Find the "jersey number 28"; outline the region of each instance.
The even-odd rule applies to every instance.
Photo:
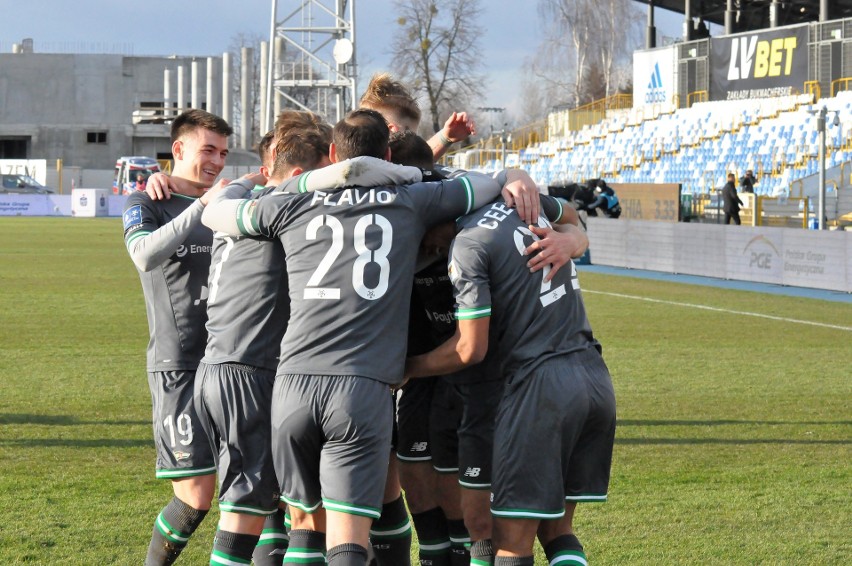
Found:
[[[358,255],[352,267],[352,284],[356,293],[364,299],[373,300],[379,299],[388,291],[390,265],[387,257],[392,247],[393,228],[390,222],[384,216],[377,214],[370,214],[361,217],[354,226],[354,248]],[[340,288],[321,286],[322,281],[344,249],[344,226],[335,216],[321,215],[312,219],[308,224],[306,230],[306,240],[316,240],[319,236],[320,229],[324,227],[331,231],[331,245],[306,284],[304,291],[304,299],[317,299],[338,300],[340,296]],[[366,232],[371,225],[377,227],[381,233],[381,243],[377,249],[369,249],[366,244]],[[369,263],[375,263],[379,268],[378,283],[373,287],[368,287],[365,283],[365,271]]]

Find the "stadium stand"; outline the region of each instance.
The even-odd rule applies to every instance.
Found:
[[[794,181],[817,173],[819,147],[815,113],[823,104],[831,111],[837,111],[840,124],[835,126],[830,119],[826,131],[826,168],[850,161],[852,151],[852,91],[843,91],[833,98],[824,98],[814,105],[810,94],[734,102],[700,102],[684,109],[664,108],[648,117],[642,109],[620,111],[600,123],[527,147],[507,156],[506,165],[523,167],[542,185],[579,181],[589,178],[606,178],[616,183],[682,183],[684,192],[696,194],[706,193],[723,185],[726,172],[733,171],[739,177],[748,169],[754,170],[759,179],[754,191],[760,195],[788,194]],[[499,166],[497,159],[483,162],[481,168],[485,170]]]

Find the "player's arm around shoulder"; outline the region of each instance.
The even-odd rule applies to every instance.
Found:
[[[214,188],[205,193],[201,218],[202,223],[213,231],[235,236],[242,235],[260,236],[254,217],[255,208],[260,199],[250,199],[251,193],[255,186],[266,182],[266,178],[259,174],[254,174],[246,176],[218,189]],[[265,196],[259,198],[269,198]]]
[[[528,229],[538,238],[524,250],[524,254],[531,257],[527,264],[531,272],[536,272],[548,266],[551,268],[546,272],[544,280],[549,282],[561,268],[573,259],[582,256],[588,248],[589,243],[587,234],[578,226],[579,220],[576,210],[563,200],[550,197],[542,196],[542,204],[547,215],[554,223],[552,227],[545,224],[534,225],[530,224]],[[558,207],[558,212],[554,211],[554,206]]]

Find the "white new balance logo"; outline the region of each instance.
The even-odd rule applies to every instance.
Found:
[[[413,443],[410,450],[413,452],[423,452],[427,450],[428,446],[428,442],[417,442]]]
[[[477,467],[471,468],[473,467],[468,467],[465,472],[464,475],[466,477],[479,477],[481,470],[482,469]]]

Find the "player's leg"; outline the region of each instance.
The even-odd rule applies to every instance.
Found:
[[[270,415],[272,391],[275,377],[273,371],[239,364],[201,364],[196,382],[196,407],[210,435],[218,443],[215,449],[219,482],[219,505],[221,513],[210,559],[210,564],[249,563],[267,516],[274,514],[278,507],[278,489],[272,460]]]
[[[459,470],[458,481],[461,487],[461,504],[465,522],[471,541],[470,549],[471,563],[480,566],[493,563],[494,553],[492,542],[492,520],[490,506],[494,425],[496,413],[502,393],[502,380],[458,383],[455,388],[463,401],[463,411],[458,430],[459,448]]]
[[[507,385],[496,414],[493,449],[494,455],[492,514],[494,518],[492,540],[496,554],[494,566],[506,564],[532,564],[534,542],[539,521],[562,518],[565,510],[564,477],[561,457],[564,444],[570,444],[572,440],[564,441],[564,422],[572,420],[575,414],[582,420],[585,411],[580,401],[581,393],[561,395],[565,388],[554,391],[553,382],[565,378],[560,365],[545,361],[531,374]]]
[[[411,525],[402,495],[398,477],[398,465],[393,449],[389,458],[388,475],[386,482],[381,514],[380,518],[372,523],[370,530],[370,541],[377,566],[410,566],[410,551],[412,538]]]
[[[366,564],[371,522],[380,516],[392,436],[392,406],[387,403],[388,385],[378,381],[356,376],[322,377],[321,408],[324,441],[320,469],[320,479],[328,529],[326,535],[328,564],[332,566],[358,566]]]
[[[560,519],[541,521],[537,533],[549,563],[567,566],[576,566],[588,564],[582,544],[573,532],[573,519],[576,503],[567,503],[565,509],[565,516]]]
[[[530,558],[529,564],[533,564],[532,560],[533,554],[533,547],[539,523],[538,519],[505,518],[495,517],[493,524],[493,544],[497,548],[494,565],[499,565],[507,562],[499,559],[503,557]]]
[[[252,555],[252,562],[257,566],[281,566],[285,554],[289,544],[289,538],[286,526],[286,504],[282,504],[275,513],[271,514],[265,518],[260,537]]]
[[[319,565],[325,564],[325,524],[319,478],[319,464],[322,445],[321,427],[314,417],[318,394],[318,381],[302,375],[282,375],[277,378],[274,386],[271,417],[273,463],[281,490],[281,498],[287,504],[291,520],[290,541],[283,563]]]
[[[451,546],[451,565],[456,566],[468,566],[470,562],[469,546],[471,541],[464,522],[458,478],[459,470],[459,451],[458,428],[462,417],[463,409],[462,399],[448,377],[440,377],[435,386],[429,421],[430,425],[429,439],[432,455],[433,467],[437,473],[436,485],[439,503],[447,520],[447,528]]]
[[[326,514],[322,507],[313,512],[308,513],[298,508],[289,508],[291,525],[289,536],[289,543],[283,563],[316,566],[322,566],[326,564]]]
[[[429,439],[429,418],[434,388],[438,378],[413,379],[400,392],[398,411],[399,440],[396,457],[399,461],[399,478],[417,535],[421,562],[437,566],[450,566],[451,548],[446,517],[438,502],[437,495],[437,474],[433,468]]]
[[[193,395],[195,371],[149,372],[148,379],[152,398],[154,421],[153,426],[157,455],[156,478],[172,480],[174,497],[162,510],[155,521],[146,559],[146,566],[156,566],[172,564],[180,554],[191,536],[207,514],[215,489],[215,466],[210,442],[200,422],[194,406]]]
[[[569,465],[563,470],[565,501],[565,516],[558,520],[543,521],[537,535],[550,561],[557,557],[566,564],[584,564],[586,559],[582,545],[574,534],[573,521],[576,504],[580,502],[605,502],[607,497],[616,424],[616,410],[614,390],[606,365],[596,348],[568,355],[563,361],[566,370],[561,378],[552,380],[551,390],[553,397],[563,399],[563,403],[577,419],[566,418],[562,425],[563,447],[560,459]],[[583,416],[581,411],[571,409],[579,405],[588,407],[588,412]],[[572,406],[577,391],[586,392]]]

